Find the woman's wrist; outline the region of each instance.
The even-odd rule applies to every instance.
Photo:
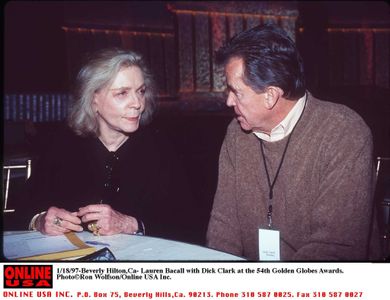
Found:
[[[145,229],[144,225],[142,221],[134,217],[128,216],[123,229],[122,232],[127,234],[138,235],[144,235],[145,233]]]
[[[134,232],[132,233],[135,235],[145,235],[145,227],[143,223],[140,219],[136,218],[137,226],[138,229]]]
[[[33,231],[39,230],[38,226],[38,222],[41,216],[45,214],[47,212],[45,211],[42,212],[38,214],[34,215],[29,224],[28,230],[35,230]]]

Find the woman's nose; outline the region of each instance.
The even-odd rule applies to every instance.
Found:
[[[139,109],[141,106],[141,100],[137,94],[133,93],[131,93],[129,99],[130,97],[129,102],[129,106],[133,108]]]

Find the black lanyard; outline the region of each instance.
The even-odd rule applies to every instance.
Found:
[[[268,225],[269,228],[272,228],[272,214],[273,206],[272,208],[273,193],[273,189],[278,177],[281,168],[284,161],[285,155],[287,151],[288,146],[290,142],[291,137],[305,110],[307,101],[307,93],[306,95],[305,102],[303,110],[297,122],[288,137],[282,156],[278,167],[274,178],[271,184],[271,181],[268,169],[265,155],[264,150],[263,140],[261,139],[260,138],[261,151],[263,159],[265,172],[266,172],[267,180],[269,188],[269,192],[268,211],[267,213]]]
[[[271,184],[271,181],[268,169],[265,156],[264,149],[263,141],[260,139],[262,158],[263,156],[264,168],[266,173],[269,190],[268,212],[267,215],[268,223],[268,227],[271,228],[272,226],[272,207],[273,193],[273,189],[278,177],[281,167],[283,163],[292,134],[292,131],[288,138],[281,158],[279,165],[274,178]]]

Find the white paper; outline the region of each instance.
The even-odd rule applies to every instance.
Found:
[[[13,235],[4,235],[4,256],[9,259],[14,259],[50,253],[53,253],[77,249],[77,246],[73,245],[64,235],[58,236],[46,236],[38,232],[30,232],[26,233]]]
[[[280,259],[280,233],[278,230],[260,229],[259,230],[259,257],[260,261],[279,261]]]

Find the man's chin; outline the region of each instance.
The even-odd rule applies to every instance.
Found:
[[[239,123],[242,130],[248,132],[252,131],[252,129],[249,125],[242,121],[238,119],[237,120],[238,124]]]

